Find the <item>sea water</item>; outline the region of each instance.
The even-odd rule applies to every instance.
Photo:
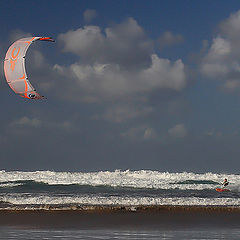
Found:
[[[240,206],[240,175],[232,174],[204,173],[202,174],[194,173],[175,173],[152,171],[148,170],[134,171],[127,170],[123,171],[118,170],[114,171],[86,172],[62,172],[46,171],[24,172],[19,171],[9,172],[2,170],[0,173],[0,208],[9,207],[15,207],[23,205],[27,207],[32,208],[47,204],[67,206],[72,205],[126,205],[130,206],[143,205],[169,205],[230,206]],[[228,187],[231,191],[223,193],[216,192],[216,187],[219,187],[224,178],[228,179],[230,183]]]
[[[87,172],[70,172],[36,171],[32,172],[12,171],[10,172],[2,170],[0,173],[0,209],[41,209],[51,205],[52,209],[56,207],[67,208],[74,206],[110,206],[127,206],[131,207],[142,205],[155,206],[153,205],[194,206],[229,206],[240,207],[240,175],[233,174],[211,173],[192,173],[188,172],[174,173],[145,170],[135,171],[128,170],[124,171],[119,170],[111,171]],[[196,226],[195,228],[175,229],[147,229],[135,231],[134,229],[97,229],[86,230],[74,229],[35,229],[31,228],[23,229],[19,227],[8,226],[10,227],[0,227],[0,239],[239,239],[240,233],[240,227],[235,226],[226,228],[206,227]],[[228,179],[230,183],[228,187],[231,191],[222,193],[215,191],[216,187],[219,187],[224,178]]]
[[[223,229],[205,229],[185,230],[167,231],[132,231],[102,230],[46,230],[40,229],[42,230],[24,229],[26,230],[6,228],[2,229],[0,227],[0,239],[4,240],[9,239],[25,240],[46,239],[54,239],[52,240],[61,239],[66,239],[73,240],[77,239],[86,240],[92,240],[96,239],[109,240],[115,239],[122,240],[130,239],[131,240],[170,240],[174,239],[179,240],[185,240],[189,239],[196,240],[218,240],[222,239],[231,240],[238,240],[240,235],[239,229],[235,230]]]

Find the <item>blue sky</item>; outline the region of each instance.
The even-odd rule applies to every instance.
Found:
[[[26,36],[52,36],[57,43],[34,43],[29,50],[26,61],[27,72],[31,82],[48,100],[38,102],[21,99],[7,86],[1,65],[0,101],[2,112],[0,122],[0,157],[2,164],[0,168],[8,170],[33,170],[88,171],[123,169],[149,169],[163,171],[190,171],[201,172],[205,171],[238,172],[240,151],[239,147],[240,135],[239,121],[240,65],[240,33],[240,3],[236,1],[80,1],[7,1],[3,0],[0,4],[0,20],[2,24],[0,34],[0,56],[3,60],[7,49],[13,41]]]

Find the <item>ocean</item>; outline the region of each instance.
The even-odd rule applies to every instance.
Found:
[[[20,171],[7,171],[1,170],[0,175],[0,239],[114,239],[238,239],[240,232],[238,221],[240,217],[240,175],[234,174],[210,173],[195,173],[187,172],[175,173],[146,170],[135,171],[129,170],[102,171],[96,172],[65,172],[43,171],[26,172]],[[218,192],[214,189],[220,186],[225,177],[229,180],[229,192]],[[220,209],[225,212],[218,215]],[[234,212],[229,215],[229,209]],[[61,224],[59,221],[61,215]],[[224,223],[227,218],[227,224]],[[10,218],[13,213],[14,217]]]
[[[0,208],[17,208],[23,206],[26,208],[44,208],[44,205],[52,205],[52,207],[59,205],[66,207],[73,205],[126,205],[130,206],[145,205],[177,205],[224,206],[240,206],[240,175],[229,174],[207,173],[202,174],[185,172],[181,173],[175,173],[152,171],[148,170],[134,171],[127,170],[123,171],[117,170],[112,172],[108,171],[92,172],[62,172],[46,171],[24,172],[18,171],[8,172],[4,170],[0,172]],[[231,182],[229,186],[230,192],[220,193],[214,190],[219,186],[225,177]]]

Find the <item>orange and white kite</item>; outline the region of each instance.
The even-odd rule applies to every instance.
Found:
[[[25,56],[28,49],[31,44],[36,41],[49,41],[54,42],[53,38],[47,37],[27,37],[29,38],[25,38],[18,40],[11,45],[8,50],[5,57],[4,64],[4,71],[7,82],[13,91],[20,96],[25,98],[32,99],[43,99],[44,97],[40,95],[36,92],[36,90],[30,83],[27,77],[26,71],[25,68]]]

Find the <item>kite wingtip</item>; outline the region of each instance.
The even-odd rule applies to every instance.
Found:
[[[44,41],[56,42],[55,41],[52,37],[42,37],[40,38],[39,39],[39,40]]]

